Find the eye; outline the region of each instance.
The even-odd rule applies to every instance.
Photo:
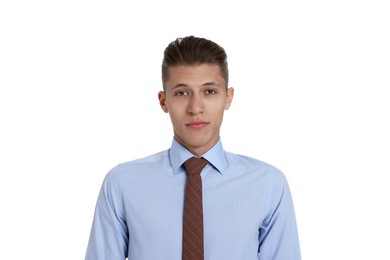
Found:
[[[188,92],[183,90],[175,92],[175,95],[178,96],[183,96],[188,95]]]
[[[215,91],[217,90],[211,89],[207,89],[206,92],[206,94],[210,95],[218,93]]]

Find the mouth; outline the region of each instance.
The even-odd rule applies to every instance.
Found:
[[[192,129],[201,129],[205,127],[209,124],[209,122],[201,121],[195,121],[191,122],[186,124],[184,124],[188,127]]]

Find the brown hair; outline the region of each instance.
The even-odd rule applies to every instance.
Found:
[[[220,68],[221,74],[225,81],[227,88],[228,82],[228,71],[227,54],[223,48],[214,42],[204,38],[200,38],[192,36],[188,36],[183,38],[178,38],[169,44],[165,50],[162,65],[162,80],[164,89],[165,91],[165,83],[169,78],[168,68],[179,65],[189,65],[212,64],[217,64]]]

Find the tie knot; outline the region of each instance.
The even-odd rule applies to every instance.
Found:
[[[184,162],[184,165],[188,174],[191,175],[200,175],[201,172],[206,165],[208,161],[202,157],[200,158],[191,157],[193,158],[191,158]]]

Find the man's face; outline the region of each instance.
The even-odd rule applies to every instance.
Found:
[[[221,75],[219,65],[209,64],[202,64],[200,65],[182,65],[168,68],[169,78],[165,83],[165,92],[159,92],[159,98],[160,104],[164,112],[169,113],[173,126],[175,139],[195,155],[200,156],[211,148],[219,140],[220,128],[222,122],[224,111],[230,107],[234,92],[233,88],[226,89],[225,81]]]

